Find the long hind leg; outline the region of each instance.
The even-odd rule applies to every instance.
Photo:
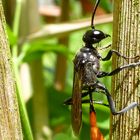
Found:
[[[116,111],[115,105],[113,99],[108,90],[104,85],[99,82],[97,82],[96,88],[102,90],[103,92],[107,97],[109,104],[109,105],[111,112],[113,115],[122,114],[129,110],[135,108],[133,107],[138,107],[139,111],[140,110],[140,106],[137,102],[133,102],[126,107],[119,111]]]

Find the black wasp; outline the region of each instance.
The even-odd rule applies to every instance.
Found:
[[[86,31],[86,32],[83,37],[83,40],[85,44],[76,55],[73,62],[74,62],[74,72],[73,85],[72,98],[70,98],[64,102],[64,104],[69,105],[71,105],[71,111],[72,127],[75,134],[75,136],[79,134],[82,121],[82,103],[83,103],[87,102],[91,104],[94,103],[101,103],[92,99],[92,93],[100,91],[105,94],[108,100],[110,110],[113,115],[121,114],[135,107],[135,106],[139,107],[138,103],[136,102],[131,103],[131,104],[119,111],[116,111],[115,107],[114,102],[108,90],[105,86],[105,85],[100,82],[97,78],[101,78],[106,76],[110,76],[114,75],[118,73],[122,70],[128,68],[132,68],[137,66],[140,65],[140,61],[139,61],[135,63],[131,63],[127,65],[121,66],[110,72],[108,72],[100,71],[100,61],[105,61],[109,60],[112,56],[113,53],[125,59],[129,59],[129,57],[126,57],[122,55],[118,52],[114,50],[110,50],[105,58],[104,58],[100,55],[95,47],[99,42],[108,37],[110,37],[110,35],[106,34],[103,32],[99,30],[95,29],[93,21],[94,21],[94,16],[100,0],[97,0],[93,12],[91,22],[91,28],[93,29]],[[87,96],[88,94],[89,96],[89,100],[82,100],[83,97]]]

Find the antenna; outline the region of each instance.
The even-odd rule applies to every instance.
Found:
[[[93,12],[91,22],[91,28],[94,29],[95,28],[94,25],[94,18],[96,10],[99,4],[100,0],[96,0],[95,6],[93,10]]]

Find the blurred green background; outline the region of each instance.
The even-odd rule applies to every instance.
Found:
[[[77,138],[73,136],[71,125],[71,116],[70,107],[63,105],[63,101],[72,95],[73,75],[73,59],[76,53],[83,45],[82,37],[86,30],[90,28],[90,24],[88,28],[75,29],[71,32],[67,31],[70,26],[66,26],[66,32],[62,31],[58,25],[64,22],[70,23],[72,20],[83,22],[82,19],[88,19],[90,23],[90,19],[95,1],[89,0],[86,1],[82,0],[49,0],[39,1],[29,0],[22,4],[22,0],[5,0],[3,2],[7,23],[7,31],[10,44],[17,84],[19,104],[21,113],[21,117],[23,128],[23,133],[26,140],[31,139],[29,136],[30,126],[33,133],[34,139],[55,140],[90,140],[89,109],[89,104],[84,104],[82,108],[83,112],[82,127],[80,136]],[[96,112],[98,125],[105,138],[108,139],[109,135],[109,122],[110,112],[107,107],[100,105],[94,105]],[[96,16],[107,15],[112,12],[112,2],[109,0],[101,0]],[[112,23],[105,23],[103,18],[101,25],[96,25],[96,28],[108,34],[112,35]],[[60,34],[51,35],[54,34],[42,28],[51,24],[55,25],[54,30],[60,29]],[[106,62],[101,62],[101,69],[105,71],[111,71],[111,61]],[[107,103],[106,97],[101,93],[94,93],[94,99],[101,100],[105,103]],[[111,89],[111,79],[107,77],[99,80],[104,83],[109,90]],[[111,43],[111,37],[101,42],[100,46],[104,47]],[[26,105],[28,117],[29,117],[30,125],[26,127],[26,122],[28,125],[28,121],[24,114],[25,112],[23,108],[24,104]],[[40,29],[42,34],[44,33],[47,36],[37,36],[34,40],[34,36]],[[102,56],[105,56],[110,48],[108,49],[99,50]],[[40,26],[34,24],[34,21],[39,22]],[[30,31],[33,26],[35,29]],[[49,7],[55,8],[55,10]]]

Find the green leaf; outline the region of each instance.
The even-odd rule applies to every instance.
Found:
[[[112,10],[112,3],[108,0],[101,0],[100,5],[106,12],[112,12],[113,8]]]
[[[49,52],[53,52],[59,54],[59,53],[63,55],[67,58],[70,56],[68,55],[73,55],[73,52],[71,51],[69,51],[69,49],[63,45],[59,44],[49,44],[44,41],[40,42],[28,43],[24,44],[22,48],[23,48],[21,52],[20,57],[19,56],[20,61],[29,61],[40,58],[44,53]]]
[[[54,140],[71,140],[73,139],[69,138],[69,136],[63,133],[58,133],[60,134],[56,134],[53,139]]]
[[[111,1],[107,0],[100,0],[99,6],[103,8],[106,12],[112,12],[112,5]],[[93,0],[89,0],[91,1],[91,4],[93,4]],[[94,0],[94,5],[95,3],[95,2],[98,0]]]

